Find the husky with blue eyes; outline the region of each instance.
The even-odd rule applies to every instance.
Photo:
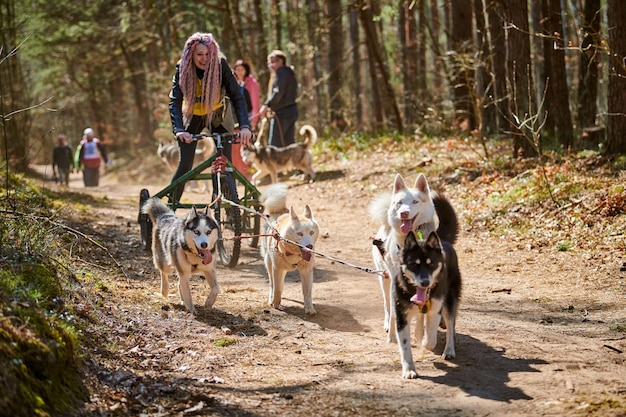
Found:
[[[177,217],[173,211],[163,202],[157,198],[151,198],[145,202],[142,208],[142,212],[148,215],[153,226],[152,252],[154,265],[160,271],[161,281],[161,293],[166,299],[169,295],[169,276],[176,272],[179,279],[179,293],[181,301],[192,315],[195,311],[190,289],[189,280],[192,275],[203,275],[211,289],[205,303],[206,308],[212,308],[219,292],[219,288],[216,277],[216,265],[215,250],[218,239],[218,224],[207,207],[203,210],[197,210],[194,206],[184,218]]]
[[[402,367],[402,377],[410,379],[418,377],[412,357],[410,329],[411,320],[416,317],[416,340],[424,348],[432,351],[436,348],[438,328],[443,315],[446,329],[446,343],[442,355],[444,359],[455,359],[455,323],[461,292],[461,277],[456,252],[451,244],[439,238],[436,232],[431,232],[425,240],[418,240],[415,233],[411,231],[407,235],[400,253],[400,270],[392,279],[391,297],[394,302],[394,313],[396,336],[400,352]]]

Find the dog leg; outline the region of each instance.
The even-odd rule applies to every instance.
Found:
[[[195,309],[193,303],[190,288],[189,279],[188,275],[181,274],[179,278],[179,292],[181,300],[191,314],[195,314]]]
[[[209,286],[210,290],[209,294],[205,302],[205,308],[211,309],[216,300],[217,297],[220,291],[219,286],[217,282],[215,270],[205,272],[205,278]]]
[[[316,310],[314,308],[312,300],[312,290],[314,278],[313,273],[313,266],[310,261],[307,266],[300,270],[301,279],[303,295],[304,303],[305,314],[312,315],[316,314]]]
[[[454,359],[456,355],[455,352],[455,313],[448,311],[448,308],[443,308],[443,317],[446,323],[446,343],[442,357],[445,359]]]
[[[260,182],[260,177],[261,171],[258,171],[254,173],[251,178],[253,184],[258,185]]]
[[[425,336],[422,342],[422,346],[431,351],[433,351],[436,346],[437,342],[437,337],[439,324],[441,320],[441,313],[443,301],[431,299],[431,305],[429,310],[426,315],[426,319]]]
[[[273,171],[270,171],[271,182],[272,184],[276,184],[278,181],[278,174],[275,170],[271,170]]]
[[[280,271],[274,270],[270,275],[270,296],[268,301],[269,305],[277,309],[280,307],[282,299],[282,295],[285,276],[287,271]]]
[[[414,379],[418,377],[418,375],[413,361],[411,348],[410,327],[406,317],[403,317],[402,324],[398,323],[397,332],[397,341],[399,348],[402,366],[402,378],[407,379]]]
[[[388,327],[389,329],[387,337],[387,342],[392,343],[397,342],[397,334],[396,307],[395,303],[396,295],[396,290],[395,286],[391,284],[391,279],[386,279],[389,281],[389,292],[387,298],[388,318]]]
[[[416,344],[420,346],[425,346],[426,342],[425,337],[425,325],[426,315],[422,313],[417,313],[416,317],[415,330],[415,336]]]
[[[161,280],[161,293],[164,298],[167,298],[169,295],[169,284],[168,275],[167,271],[160,270]]]
[[[395,338],[395,333],[392,338],[392,330],[390,326],[391,317],[390,306],[390,294],[391,280],[382,275],[379,275],[379,281],[381,289],[383,295],[384,313],[384,323],[383,328],[388,334],[387,342],[392,342]]]

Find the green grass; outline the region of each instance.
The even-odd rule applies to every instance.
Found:
[[[62,228],[58,228],[50,219],[54,219],[50,198],[20,176],[10,176],[8,180],[0,177],[3,188],[8,184],[9,192],[2,188],[0,202],[0,307],[0,392],[0,410],[10,410],[13,416],[43,416],[56,415],[72,410],[73,406],[85,400],[86,392],[81,382],[78,332],[67,288],[72,284],[71,261],[62,245],[67,241]]]

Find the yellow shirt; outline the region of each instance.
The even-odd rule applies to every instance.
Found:
[[[207,113],[206,107],[204,106],[202,102],[204,98],[203,94],[202,85],[202,80],[196,78],[196,83],[195,102],[193,108],[193,115],[200,116],[205,116]],[[219,100],[213,107],[213,111],[214,111],[224,106],[223,100]]]

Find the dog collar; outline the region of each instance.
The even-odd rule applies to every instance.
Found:
[[[276,247],[275,249],[281,257],[286,258],[292,256],[296,256],[301,259],[297,262],[293,264],[295,266],[299,264],[302,259],[302,258],[300,253],[292,253],[289,251],[285,249],[284,245],[280,245],[281,241],[277,241]],[[281,247],[283,250],[285,251],[281,251]]]

